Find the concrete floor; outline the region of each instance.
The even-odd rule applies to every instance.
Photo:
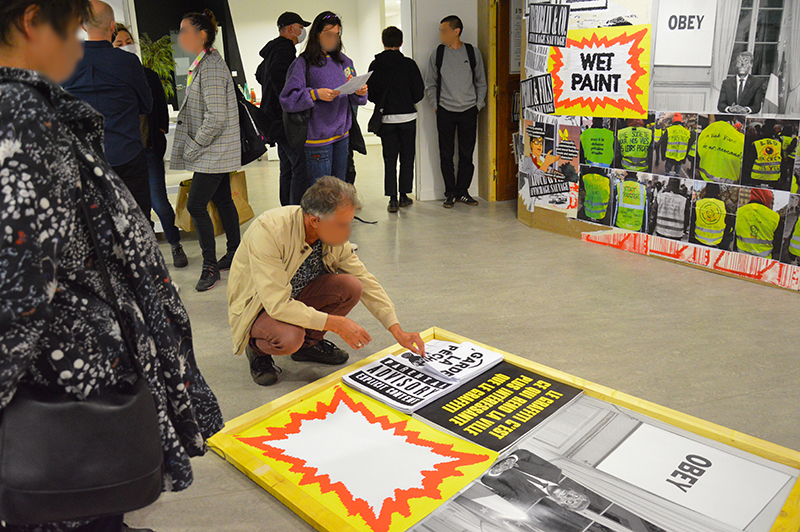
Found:
[[[439,202],[418,203],[396,215],[387,214],[382,189],[381,148],[371,146],[368,157],[357,156],[358,185],[366,205],[361,217],[379,222],[375,225],[354,224],[352,240],[360,245],[359,255],[392,297],[405,330],[421,330],[435,325],[569,373],[790,448],[800,450],[800,354],[800,295],[663,261],[590,244],[527,227],[516,221],[516,202],[444,209]],[[186,492],[163,495],[157,504],[128,516],[128,524],[167,532],[210,530],[243,531],[313,530],[296,515],[215,454],[194,460],[195,484]],[[233,357],[226,308],[225,280],[211,292],[199,294],[193,290],[202,263],[197,240],[183,240],[191,266],[173,272],[193,322],[195,349],[201,370],[219,398],[226,421],[332,372],[332,368],[280,360],[284,372],[278,385],[264,389],[252,383],[245,358]],[[247,168],[251,202],[256,213],[278,206],[277,162],[263,162]],[[350,315],[373,336],[373,343],[351,357],[359,360],[395,342],[360,304]],[[224,252],[224,237],[218,238],[218,253]]]

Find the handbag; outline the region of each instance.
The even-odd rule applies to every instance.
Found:
[[[291,112],[283,111],[283,123],[285,135],[289,146],[298,150],[304,148],[307,139],[308,131],[308,127],[312,114],[313,107],[305,110],[297,112]],[[304,57],[303,59],[306,63],[306,87],[310,86],[310,65]]]
[[[122,316],[89,214],[88,207],[79,188],[79,204],[86,222],[101,274],[123,334],[126,349],[120,358],[126,366],[136,368],[136,382],[123,384],[118,391],[80,401],[55,393],[24,385],[18,387],[14,396],[3,412],[0,424],[0,520],[12,525],[24,525],[85,519],[123,514],[152,504],[161,494],[163,483],[163,454],[156,406],[142,371],[134,357],[133,344],[123,324]]]
[[[267,145],[266,134],[269,130],[270,126],[263,112],[257,107],[244,97],[241,91],[237,88],[236,90],[239,113],[239,119],[241,134],[241,145],[242,157],[241,161],[242,167],[262,156],[267,150]]]
[[[349,131],[349,147],[351,151],[360,153],[364,155],[367,155],[366,143],[357,120],[357,113],[356,108],[347,101],[350,108],[351,120],[351,127]]]
[[[380,137],[380,131],[383,124],[382,120],[384,115],[385,100],[389,91],[389,87],[387,87],[379,101],[375,106],[374,111],[368,123],[368,131]]]

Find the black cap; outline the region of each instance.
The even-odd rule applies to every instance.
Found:
[[[294,24],[298,23],[305,27],[311,26],[311,22],[306,21],[301,18],[297,13],[291,12],[284,12],[278,19],[277,24],[279,28],[282,28]]]

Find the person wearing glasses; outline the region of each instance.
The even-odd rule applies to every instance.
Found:
[[[345,181],[347,171],[349,144],[348,135],[355,116],[351,107],[365,105],[367,101],[367,84],[353,94],[345,95],[335,90],[357,74],[352,60],[344,54],[341,38],[342,24],[340,17],[329,11],[324,11],[315,18],[308,33],[308,42],[304,52],[292,63],[287,73],[286,82],[280,96],[281,105],[284,111],[294,113],[312,109],[305,149],[309,186],[322,177],[329,174]]]

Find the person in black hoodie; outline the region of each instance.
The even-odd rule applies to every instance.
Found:
[[[403,41],[402,30],[391,25],[382,31],[382,39],[385,50],[376,56],[368,70],[373,72],[368,81],[368,97],[378,108],[382,108],[382,123],[379,133],[382,144],[385,169],[385,195],[389,197],[388,212],[398,212],[399,207],[409,207],[413,202],[408,195],[412,192],[415,151],[416,125],[417,112],[415,104],[424,98],[424,82],[418,67],[413,59],[405,57],[399,49]],[[398,189],[397,166],[398,155],[400,160],[399,189]]]
[[[281,107],[279,97],[284,87],[288,68],[296,58],[296,45],[305,39],[306,29],[311,23],[304,20],[296,13],[286,11],[278,19],[279,36],[268,42],[259,53],[263,59],[256,72],[256,77],[262,88],[261,108],[273,124],[268,140],[271,144],[277,143],[280,162],[280,201],[282,206],[291,205],[298,205],[308,185],[305,150],[292,148],[288,143],[284,132]]]

